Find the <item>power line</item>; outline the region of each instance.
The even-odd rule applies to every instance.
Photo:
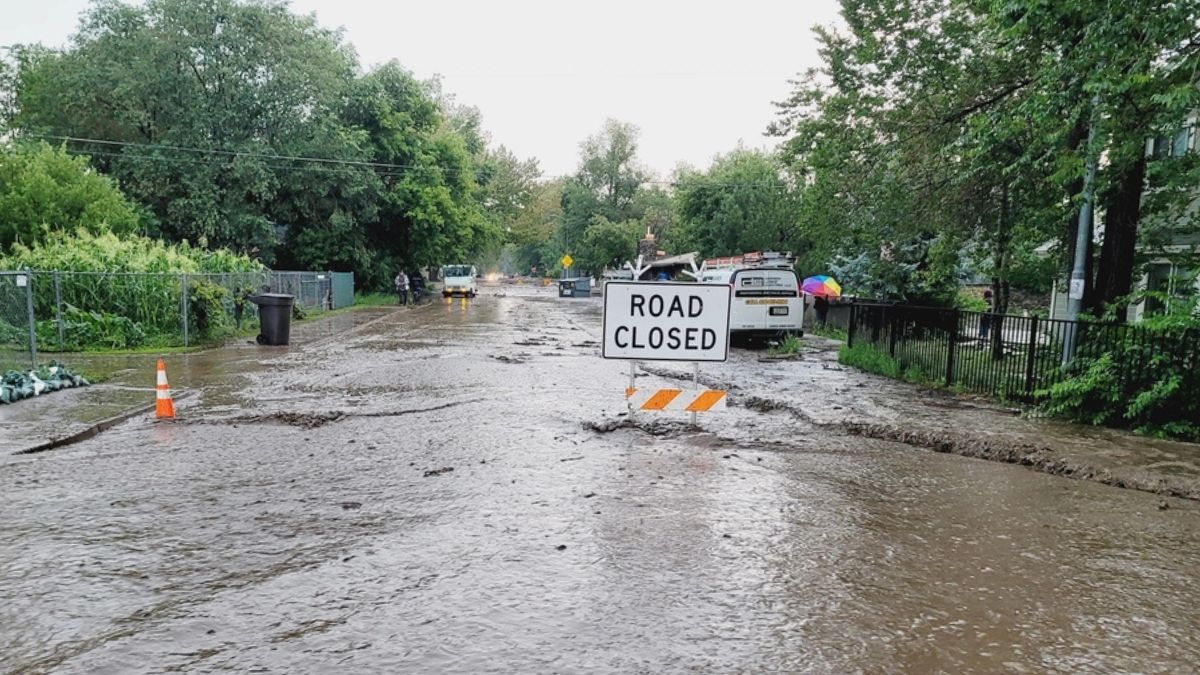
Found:
[[[179,158],[116,152],[76,150],[67,148],[65,152],[77,156],[96,156],[116,158],[126,160],[146,161],[170,164],[184,164],[198,166],[212,166],[211,162],[201,159]],[[336,175],[346,175],[344,170],[329,167],[315,166],[304,166],[268,164],[261,164],[265,168],[282,171],[298,171],[322,173]],[[402,177],[404,173],[390,172],[377,172],[373,174],[382,177]]]
[[[322,171],[328,173],[337,173],[337,169],[329,169],[324,167],[340,166],[371,169],[381,177],[401,177],[406,170],[446,170],[436,165],[419,165],[365,161],[220,149],[210,149],[168,144],[146,143],[27,132],[22,136],[80,144],[92,144],[133,149],[168,151],[215,155],[224,157],[309,163],[321,165],[304,167],[291,165],[267,164],[262,166],[278,170]],[[67,150],[75,154],[81,154],[129,159],[198,165],[209,164],[205,160],[157,156],[95,150]],[[701,177],[690,187],[699,188],[723,188],[742,187],[776,189],[786,191],[789,187],[784,180],[738,181],[711,181]],[[679,180],[643,180],[638,184],[675,188],[685,187]],[[548,181],[575,179],[575,175],[563,175],[543,178]]]
[[[34,133],[25,133],[26,136],[48,140],[57,140],[80,143],[90,143],[102,145],[212,154],[234,157],[245,157],[263,159],[306,162],[355,166],[367,168],[402,169],[426,169],[431,167],[423,165],[400,164],[303,156],[298,156],[219,149],[209,149],[163,144],[129,142]]]

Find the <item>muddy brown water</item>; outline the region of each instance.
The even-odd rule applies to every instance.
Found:
[[[346,332],[273,352],[237,349],[197,366],[223,373],[172,426],[136,419],[84,443],[40,456],[5,457],[0,465],[0,672],[126,673],[157,672],[1190,672],[1200,663],[1200,519],[1194,503],[1129,491],[832,432],[792,416],[734,407],[705,418],[700,431],[669,423],[656,435],[619,423],[627,368],[598,358],[599,307],[594,300],[558,300],[550,290],[504,287],[475,299],[395,312]],[[715,375],[741,372],[753,386],[802,387],[753,354],[740,354]],[[646,385],[672,381],[644,374]]]

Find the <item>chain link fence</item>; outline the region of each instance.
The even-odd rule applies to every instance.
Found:
[[[47,271],[0,271],[0,371],[27,369],[38,361],[38,352],[67,352],[84,350],[190,346],[238,334],[257,325],[257,307],[248,297],[263,292],[291,294],[301,312],[320,312],[354,304],[352,273],[264,270],[255,272],[198,274]]]
[[[32,367],[36,361],[36,343],[32,336],[31,313],[31,279],[29,274],[20,272],[0,272],[0,372],[12,369],[24,369]]]

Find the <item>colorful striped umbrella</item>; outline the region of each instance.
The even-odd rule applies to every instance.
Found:
[[[802,292],[810,295],[829,298],[838,297],[841,295],[841,287],[833,278],[825,275],[818,275],[804,279],[801,288]]]

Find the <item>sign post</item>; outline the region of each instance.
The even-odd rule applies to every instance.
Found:
[[[562,278],[567,278],[567,272],[572,265],[574,261],[572,257],[568,254],[564,254],[560,261],[563,268]]]
[[[670,283],[647,283],[611,281],[605,285],[604,298],[602,358],[632,361],[626,397],[631,410],[679,410],[689,412],[694,425],[697,413],[725,407],[726,392],[699,389],[699,363],[704,362],[724,362],[728,355],[728,334],[731,288],[724,284]],[[680,361],[693,363],[692,390],[670,389],[638,389],[635,381],[637,361]]]

